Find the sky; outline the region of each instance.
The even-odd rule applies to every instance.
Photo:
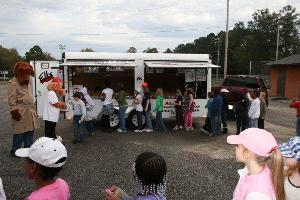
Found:
[[[22,56],[32,47],[37,44],[45,51],[50,53],[57,58],[61,57],[59,46],[61,44],[65,45],[65,51],[79,51],[84,48],[91,48],[99,52],[125,52],[128,48],[132,46],[137,48],[138,52],[141,52],[149,47],[155,47],[161,52],[168,48],[173,49],[178,45],[184,43],[191,42],[195,39],[208,34],[212,32],[217,33],[222,30],[225,30],[226,14],[226,0],[109,0],[23,0],[0,0],[0,45],[9,48],[16,48]],[[286,5],[292,5],[300,12],[300,0],[230,0],[230,11],[229,24],[231,29],[238,21],[246,22],[252,19],[252,14],[259,9],[269,8],[272,11],[277,11]]]

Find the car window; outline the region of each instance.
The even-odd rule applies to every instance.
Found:
[[[239,78],[235,79],[231,79],[227,78],[229,79],[225,79],[223,83],[224,86],[228,86],[241,87],[251,88],[256,89],[254,88],[259,88],[258,81],[257,83],[256,79],[237,79]]]

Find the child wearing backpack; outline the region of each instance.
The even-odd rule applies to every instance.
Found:
[[[33,143],[30,148],[21,148],[16,151],[16,156],[25,158],[24,163],[24,170],[25,176],[29,179],[34,181],[36,185],[36,190],[32,192],[26,200],[70,200],[70,193],[68,184],[62,179],[57,177],[63,166],[66,162],[67,156],[67,151],[65,147],[61,142],[56,139],[45,137],[41,137]]]
[[[300,137],[295,136],[297,137],[293,137],[286,143],[284,143],[280,145],[280,150],[284,158],[285,168],[285,174],[284,187],[286,196],[286,200],[295,200],[299,199],[300,195]]]
[[[106,200],[166,200],[166,180],[167,168],[166,163],[163,157],[155,153],[151,152],[144,152],[138,156],[134,163],[132,167],[133,175],[138,186],[138,192],[135,197],[131,197],[123,191],[123,190],[116,186],[112,186],[111,188],[105,190],[106,196]]]
[[[236,145],[236,160],[245,164],[245,168],[238,171],[240,178],[233,194],[233,200],[252,200],[256,199],[273,200],[285,200],[284,187],[283,164],[283,159],[274,136],[265,130],[256,128],[250,128],[243,131],[238,135],[232,135],[227,137],[227,143]],[[270,169],[267,164],[270,163]]]

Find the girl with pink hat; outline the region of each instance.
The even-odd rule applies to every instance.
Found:
[[[245,130],[238,135],[232,135],[227,137],[227,143],[236,145],[236,160],[245,164],[245,168],[238,171],[240,178],[233,194],[233,200],[253,200],[257,199],[272,200],[285,200],[284,187],[283,164],[283,159],[274,136],[265,130],[256,128],[250,128]]]

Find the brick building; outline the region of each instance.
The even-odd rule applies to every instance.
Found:
[[[291,56],[275,61],[265,64],[271,66],[271,87],[270,96],[277,96],[291,98],[300,98],[300,54],[296,54],[296,55]]]

